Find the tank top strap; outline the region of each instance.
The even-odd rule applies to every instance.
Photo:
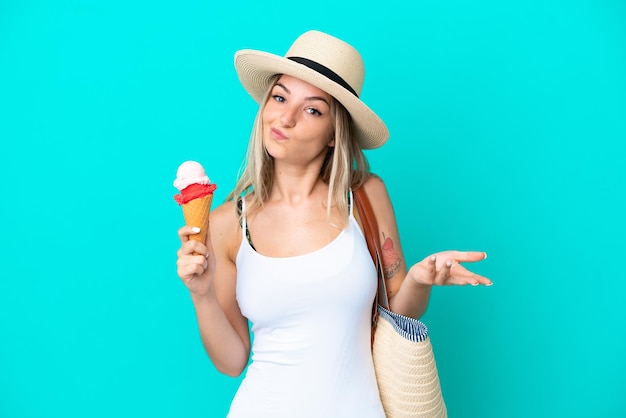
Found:
[[[348,200],[349,216],[352,217],[353,217],[353,192],[351,188],[350,188],[348,192]]]
[[[245,198],[241,196],[240,196],[237,201],[237,211],[240,218],[241,227],[242,229],[242,233],[244,237],[247,235],[247,222],[245,214]]]
[[[237,204],[237,210],[239,217],[240,215],[241,222],[242,234],[242,238],[248,242],[252,249],[256,249],[252,243],[252,242],[249,230],[247,226],[247,219],[245,215],[245,197],[238,197]]]

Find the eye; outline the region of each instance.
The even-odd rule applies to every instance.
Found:
[[[279,95],[272,95],[272,98],[276,101],[280,103],[281,103],[285,102],[285,98]]]
[[[314,108],[307,108],[306,111],[308,113],[315,116],[321,116],[322,114],[321,112]]]

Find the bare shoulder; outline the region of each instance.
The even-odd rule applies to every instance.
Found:
[[[224,223],[230,223],[234,222],[237,223],[237,216],[236,201],[227,201],[214,208],[211,212],[211,220],[221,224]]]
[[[367,195],[378,224],[378,228],[380,232],[386,235],[393,234],[397,234],[396,218],[390,196],[386,186],[381,177],[372,173],[363,186],[363,187]]]
[[[218,247],[222,249],[232,257],[236,254],[240,240],[240,225],[235,201],[227,201],[215,208],[211,213],[210,220],[211,238],[214,248]]]
[[[383,207],[391,207],[391,202],[389,194],[386,186],[384,182],[381,177],[373,173],[372,173],[368,179],[365,182],[363,186],[370,200],[370,202],[374,211],[377,212]]]

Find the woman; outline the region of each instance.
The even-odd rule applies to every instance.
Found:
[[[190,290],[204,347],[218,371],[237,377],[245,368],[253,351],[252,361],[231,406],[229,417],[384,417],[377,389],[371,354],[371,309],[376,290],[376,273],[352,204],[352,190],[362,186],[371,200],[385,250],[383,262],[387,275],[391,311],[418,319],[426,309],[432,285],[455,284],[490,285],[490,280],[467,270],[458,263],[483,260],[485,253],[449,251],[431,255],[407,270],[390,199],[382,180],[370,174],[362,149],[379,148],[389,137],[385,125],[359,98],[364,72],[360,54],[344,41],[313,30],[300,36],[284,57],[253,50],[238,51],[234,61],[242,84],[260,105],[249,144],[246,167],[228,201],[214,210],[206,246],[187,237],[198,229],[188,225],[178,230],[182,244],[178,254],[178,275]],[[248,321],[252,324],[254,339],[252,349]]]

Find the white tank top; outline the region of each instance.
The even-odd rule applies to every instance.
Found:
[[[243,221],[242,243],[236,259],[237,273],[236,297],[242,312],[251,322],[253,335],[251,363],[231,405],[228,418],[270,417],[275,418],[331,418],[335,417],[384,418],[375,377],[371,352],[371,311],[377,285],[377,275],[363,236],[350,208],[349,224],[334,240],[319,250],[304,255],[280,258],[268,257],[256,252],[246,238],[247,227],[245,217]]]

